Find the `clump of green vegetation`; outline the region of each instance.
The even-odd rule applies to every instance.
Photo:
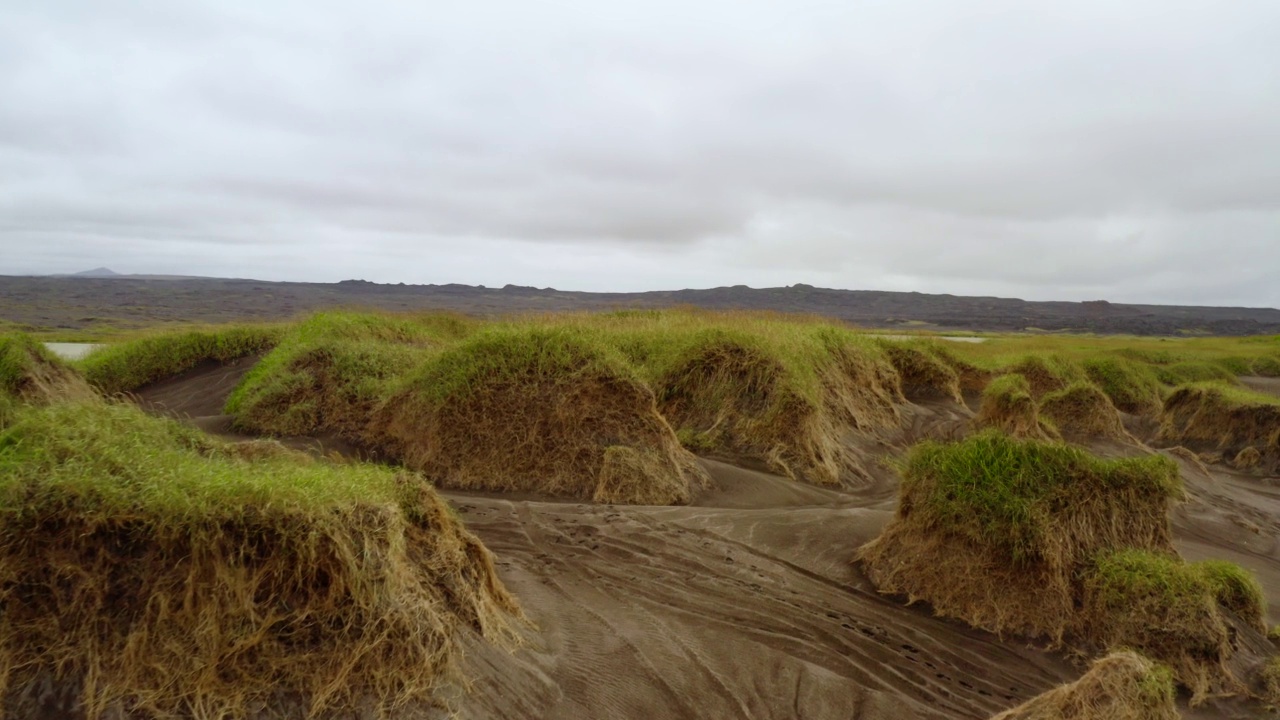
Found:
[[[1168,545],[1169,537],[1164,511],[1169,501],[1182,496],[1176,463],[1158,455],[1105,461],[1077,448],[1060,443],[1021,441],[989,430],[957,443],[924,442],[915,446],[906,459],[902,489],[903,500],[910,499],[909,512],[914,521],[942,528],[974,543],[995,549],[1015,565],[1049,562],[1060,567],[1099,547],[1124,546],[1123,540],[1136,539],[1145,544]],[[1063,547],[1058,514],[1064,504],[1087,519],[1094,514],[1111,520],[1113,506],[1124,502],[1135,516],[1119,536],[1120,529],[1100,525],[1090,537],[1071,538],[1080,547]]]
[[[1160,382],[1155,372],[1150,366],[1120,356],[1103,356],[1083,360],[1083,366],[1088,377],[1109,397],[1116,408],[1126,413],[1149,416],[1158,414],[1161,408],[1163,395]]]
[[[377,408],[368,437],[392,456],[444,486],[488,490],[528,490],[606,502],[665,504],[686,502],[707,477],[690,453],[681,448],[674,432],[657,412],[653,393],[618,351],[581,327],[491,327],[429,357],[411,372]]]
[[[1084,580],[1084,610],[1088,632],[1104,647],[1127,646],[1137,648],[1172,665],[1177,676],[1197,694],[1207,692],[1213,685],[1225,683],[1231,691],[1242,692],[1244,688],[1231,677],[1223,662],[1231,655],[1231,635],[1218,598],[1225,594],[1232,602],[1242,601],[1222,583],[1257,584],[1244,570],[1221,561],[1209,567],[1186,563],[1174,555],[1133,548],[1101,552]],[[1246,616],[1249,624],[1261,623],[1261,607],[1254,607],[1254,616]]]
[[[1064,436],[1082,438],[1104,437],[1121,439],[1130,437],[1124,428],[1117,410],[1106,394],[1091,382],[1076,382],[1062,390],[1046,394],[1039,404],[1040,413],[1056,427]]]
[[[689,333],[664,357],[651,357],[641,366],[656,390],[659,410],[675,427],[702,435],[720,452],[764,460],[779,474],[820,484],[833,484],[865,474],[857,458],[842,444],[842,431],[847,428],[869,431],[897,424],[897,380],[892,368],[877,349],[830,327],[810,326],[796,331],[786,351],[767,335],[715,327]],[[634,335],[634,340],[657,342],[656,336]]]
[[[664,311],[655,313],[564,316],[548,320],[548,326],[576,328],[593,334],[618,351],[655,393],[659,411],[683,437],[699,439],[698,451],[763,462],[780,475],[819,484],[857,483],[869,475],[858,456],[844,441],[847,431],[874,432],[898,426],[901,381],[878,342],[828,321],[753,313],[713,313],[693,311]]]
[[[135,340],[98,348],[76,364],[90,384],[105,394],[133,391],[154,382],[172,377],[207,362],[226,363],[243,357],[262,354],[274,347],[284,333],[283,325],[245,325],[220,328],[148,335]]]
[[[994,716],[991,720],[1176,720],[1180,717],[1176,705],[1176,694],[1172,670],[1133,651],[1124,650],[1112,653],[1092,663],[1090,670],[1075,682],[1061,686],[1040,695],[1017,707]]]
[[[1155,372],[1158,379],[1165,384],[1175,386],[1192,383],[1215,381],[1231,384],[1236,383],[1236,374],[1222,365],[1215,362],[1207,361],[1184,361],[1165,366],[1156,367]]]
[[[354,440],[362,440],[375,405],[388,394],[393,383],[422,361],[426,354],[469,333],[473,322],[455,315],[406,316],[341,312],[318,314],[288,330],[277,346],[250,371],[229,397],[225,412],[235,416],[235,426],[247,431],[280,436],[335,432]]]
[[[0,438],[0,644],[0,664],[10,669],[0,689],[6,707],[21,714],[34,713],[41,687],[55,687],[82,706],[86,718],[99,718],[116,708],[164,716],[241,717],[260,712],[280,717],[302,717],[363,711],[386,717],[411,704],[435,704],[437,687],[456,670],[461,629],[474,628],[495,639],[506,637],[518,609],[495,576],[490,557],[422,478],[377,467],[310,461],[287,451],[222,444],[176,422],[150,417],[129,405],[89,401],[23,408]]]
[[[1250,369],[1250,374],[1265,377],[1280,378],[1280,356],[1264,356],[1253,359]]]
[[[991,381],[984,390],[975,423],[978,427],[995,428],[1012,437],[1048,439],[1058,437],[1057,429],[1040,418],[1038,406],[1031,392],[1029,382],[1024,374],[1015,373],[1000,376]]]
[[[857,556],[880,591],[929,602],[937,612],[995,632],[1011,632],[1078,644],[1091,651],[1131,647],[1171,665],[1179,681],[1190,687],[1197,702],[1211,692],[1241,692],[1242,687],[1224,662],[1233,654],[1225,608],[1250,626],[1259,629],[1264,608],[1256,583],[1243,570],[1228,563],[1185,564],[1176,556],[1167,517],[1170,504],[1183,496],[1176,463],[1159,455],[1107,461],[1062,443],[1015,439],[991,430],[952,443],[921,442],[905,458],[898,512],[880,537],[860,549]]]
[[[1239,376],[1248,375],[1252,373],[1253,359],[1241,356],[1228,356],[1217,358],[1211,362],[1229,373],[1234,377]]]
[[[1195,567],[1204,577],[1212,590],[1219,605],[1233,612],[1242,619],[1254,624],[1259,631],[1266,630],[1263,621],[1266,612],[1266,603],[1263,590],[1256,578],[1236,564],[1217,560],[1208,560],[1196,563]]]

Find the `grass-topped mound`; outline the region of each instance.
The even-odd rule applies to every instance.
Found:
[[[1280,467],[1280,399],[1213,382],[1193,384],[1179,388],[1166,400],[1157,441],[1162,443],[1182,445],[1197,450],[1221,451],[1224,456],[1240,458],[1248,465],[1272,469]]]
[[[1172,675],[1168,669],[1132,651],[1119,651],[1093,662],[1088,672],[1075,682],[1051,690],[1017,707],[994,716],[991,720],[1176,720],[1180,717],[1175,702],[1176,693]]]
[[[1026,355],[1003,369],[1004,373],[1021,375],[1027,379],[1030,393],[1036,400],[1049,393],[1062,390],[1074,383],[1087,379],[1083,369],[1075,360],[1056,353]]]
[[[6,669],[0,689],[6,717],[30,717],[50,691],[64,703],[82,703],[85,717],[330,717],[359,710],[382,717],[409,704],[431,704],[439,685],[455,668],[458,634],[464,627],[503,637],[516,607],[495,576],[489,555],[421,478],[372,466],[313,463],[289,453],[241,452],[169,420],[148,417],[131,406],[85,401],[24,409],[0,438],[0,625],[0,666]]]
[[[418,364],[426,351],[467,333],[471,323],[462,317],[450,315],[406,316],[348,313],[320,313],[291,328],[276,347],[251,370],[229,398],[225,411],[235,416],[235,426],[246,431],[282,436],[334,432],[354,440],[363,440],[374,406],[389,393],[391,384]]]
[[[1229,363],[1225,364],[1221,361],[1196,360],[1179,362],[1167,365],[1155,366],[1154,371],[1158,379],[1167,385],[1174,386],[1191,383],[1217,381],[1229,384],[1236,384],[1237,373],[1228,367]],[[1243,370],[1240,374],[1246,374],[1250,371],[1246,365]]]
[[[1088,376],[1110,399],[1117,409],[1130,414],[1149,416],[1158,414],[1162,406],[1163,393],[1160,381],[1151,366],[1120,356],[1103,356],[1084,360],[1083,365]]]
[[[641,370],[652,376],[660,411],[693,448],[763,461],[774,471],[795,479],[828,485],[865,478],[866,470],[845,442],[848,431],[875,432],[898,423],[896,403],[901,401],[896,374],[877,347],[828,325],[813,324],[788,327],[763,327],[740,329],[713,327],[670,338],[665,354],[655,353],[640,359]],[[654,336],[633,335],[630,342],[664,343]]]
[[[264,353],[274,347],[284,333],[284,327],[275,325],[244,325],[178,332],[159,333],[96,349],[77,364],[88,382],[105,394],[133,391],[152,383],[172,377],[206,363],[226,363],[240,358]]]
[[[1049,420],[1064,437],[1071,439],[1103,438],[1126,439],[1130,437],[1124,428],[1116,408],[1106,394],[1094,384],[1087,382],[1075,382],[1066,388],[1046,394],[1039,403],[1039,412],[1045,419]]]
[[[983,391],[978,413],[974,420],[975,425],[982,428],[995,428],[1012,437],[1046,439],[1058,437],[1056,429],[1041,419],[1038,405],[1031,392],[1029,381],[1023,374],[1006,374],[998,377],[991,381]]]
[[[948,399],[962,403],[961,375],[948,360],[949,356],[942,353],[938,341],[912,341],[908,342],[885,342],[882,347],[901,379],[902,392],[908,400],[925,400]]]
[[[618,353],[589,333],[573,328],[503,327],[482,331],[434,355],[418,366],[376,410],[368,438],[377,446],[446,487],[483,490],[522,490],[615,503],[670,504],[689,501],[693,489],[704,484],[707,476],[656,409],[653,393]]]
[[[1062,443],[1015,439],[990,431],[950,444],[927,442],[916,446],[905,460],[898,513],[880,536],[857,553],[871,579],[882,592],[905,595],[912,601],[928,601],[938,614],[961,619],[980,628],[1065,642],[1092,651],[1131,647],[1170,665],[1198,699],[1213,691],[1238,692],[1242,687],[1226,664],[1233,652],[1227,628],[1238,614],[1239,631],[1261,627],[1261,601],[1239,570],[1222,563],[1205,566],[1183,564],[1172,547],[1168,518],[1169,505],[1183,494],[1175,462],[1158,455],[1107,461]],[[1131,558],[1131,552],[1163,562],[1125,574],[1114,560]],[[1149,577],[1152,587],[1169,587],[1168,594],[1158,597],[1148,594],[1135,577]]]
[[[11,416],[21,403],[43,403],[61,399],[90,396],[92,393],[81,378],[41,344],[23,333],[0,334],[0,428],[4,425],[5,418]]]

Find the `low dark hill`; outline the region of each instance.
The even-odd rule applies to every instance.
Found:
[[[1148,335],[1199,333],[1218,335],[1280,334],[1280,309],[1115,304],[1106,302],[1035,302],[1004,298],[825,289],[804,285],[757,289],[744,286],[635,293],[585,293],[509,285],[499,288],[458,285],[380,284],[355,280],[331,284],[200,278],[147,279],[138,277],[0,277],[0,319],[35,328],[85,329],[153,325],[159,321],[215,322],[228,320],[277,319],[339,305],[393,310],[446,309],[479,314],[525,311],[556,311],[689,305],[712,309],[745,309],[818,314],[869,327],[924,329],[1007,331],[1039,330]]]

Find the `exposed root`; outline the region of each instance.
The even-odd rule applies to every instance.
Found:
[[[1177,720],[1174,687],[1168,670],[1134,652],[1124,651],[1111,654],[1094,662],[1088,672],[1077,681],[1046,692],[1017,707],[994,716],[991,720]]]

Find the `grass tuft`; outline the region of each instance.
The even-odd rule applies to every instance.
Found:
[[[1160,382],[1154,370],[1148,365],[1119,356],[1104,356],[1084,360],[1083,366],[1090,380],[1097,384],[1119,410],[1135,415],[1154,415],[1160,412],[1163,396]]]
[[[1177,720],[1180,716],[1177,709],[1175,687],[1172,670],[1133,651],[1122,650],[1095,661],[1089,670],[1077,681],[1046,692],[1017,707],[994,716],[991,720]]]
[[[281,325],[245,325],[171,333],[161,333],[96,349],[76,364],[89,383],[105,394],[134,391],[151,383],[172,377],[207,362],[224,363],[243,357],[265,353],[278,342],[284,331]]]

